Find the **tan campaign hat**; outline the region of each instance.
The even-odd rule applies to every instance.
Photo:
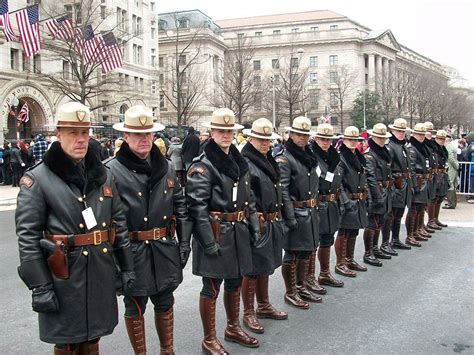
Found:
[[[373,126],[373,129],[371,129],[367,131],[369,135],[382,138],[387,138],[391,137],[391,134],[387,132],[387,128],[385,124],[381,123],[378,123]]]
[[[418,134],[422,134],[424,135],[426,133],[427,129],[426,130],[426,125],[422,123],[417,123],[414,128],[413,131],[413,133]]]
[[[442,139],[446,139],[448,137],[448,133],[444,130],[438,130],[436,133],[435,138]]]
[[[388,127],[393,130],[404,131],[410,131],[412,130],[408,127],[407,122],[405,119],[401,118],[396,118],[398,119],[395,119],[393,124],[389,124]]]
[[[427,132],[429,132],[436,133],[436,129],[435,131],[434,126],[432,122],[426,121],[428,122],[424,122],[424,124],[426,128]]]
[[[281,137],[273,131],[273,125],[268,119],[264,118],[259,118],[252,123],[252,129],[244,129],[242,132],[244,135],[261,139],[269,139],[269,140],[281,138]]]
[[[134,133],[147,133],[160,131],[165,129],[164,125],[157,123],[153,121],[153,115],[152,110],[142,105],[136,105],[129,108],[125,113],[125,118],[124,122],[117,123],[113,125],[113,128],[118,131]]]
[[[327,123],[322,123],[317,126],[316,131],[315,137],[332,139],[336,139],[339,137],[334,135],[334,130],[333,126]]]
[[[226,130],[228,129],[233,130],[239,130],[245,127],[235,123],[235,117],[234,112],[227,108],[221,108],[216,110],[212,114],[210,122],[206,122],[202,124],[202,126],[208,128]]]
[[[55,126],[58,128],[64,127],[77,128],[91,128],[90,111],[88,107],[81,103],[77,102],[69,102],[59,106],[55,116],[56,122]]]
[[[359,130],[357,127],[353,126],[348,126],[344,131],[344,133],[343,138],[346,139],[359,140],[363,140],[364,138],[360,136]]]
[[[285,127],[285,129],[291,132],[293,132],[308,135],[313,135],[317,132],[311,130],[311,122],[308,118],[303,116],[299,116],[294,119],[291,127]]]

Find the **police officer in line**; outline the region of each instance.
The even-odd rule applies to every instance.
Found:
[[[118,322],[118,311],[116,293],[116,284],[120,284],[121,291],[127,293],[135,279],[133,259],[128,238],[127,223],[121,208],[120,198],[111,174],[88,148],[89,132],[91,125],[89,108],[78,102],[69,102],[59,107],[56,114],[57,141],[53,143],[41,162],[27,171],[21,180],[16,212],[16,230],[19,240],[20,263],[19,275],[32,292],[32,307],[39,315],[39,332],[41,341],[55,344],[54,354],[99,354],[99,338],[112,333]],[[122,274],[116,274],[119,266]]]
[[[385,145],[385,140],[392,136],[387,131],[387,127],[382,123],[376,123],[368,133],[371,137],[368,141],[368,149],[365,154],[367,170],[367,178],[371,201],[368,211],[368,225],[364,232],[364,239],[365,247],[364,262],[370,265],[377,266],[382,266],[382,262],[378,259],[389,259],[392,257],[380,250],[378,246],[379,235],[384,221],[388,216],[391,211],[392,205],[392,183],[391,168],[392,160],[389,152]]]
[[[124,133],[124,141],[115,157],[104,163],[112,172],[121,200],[129,231],[128,236],[131,242],[135,264],[136,280],[128,295],[124,296],[126,329],[133,349],[136,354],[146,354],[146,345],[144,315],[148,299],[153,302],[155,323],[160,343],[160,354],[174,354],[173,343],[173,292],[183,280],[182,269],[186,265],[190,252],[190,237],[192,230],[192,224],[188,217],[185,197],[173,164],[164,157],[153,142],[153,133],[165,129],[163,125],[153,122],[153,115],[150,109],[139,104],[128,109],[125,113],[125,122],[114,124],[114,129]]]
[[[331,144],[333,140],[339,138],[333,134],[335,133],[332,125],[324,123],[317,126],[317,130],[311,148],[317,158],[318,162],[317,172],[319,173],[318,201],[319,229],[319,237],[318,258],[320,266],[320,273],[318,279],[319,284],[335,287],[343,287],[344,283],[340,280],[334,278],[330,272],[330,261],[331,247],[334,243],[334,235],[338,230],[340,225],[341,211],[341,204],[339,199],[341,190],[342,180],[342,167],[340,163],[340,157],[338,152]],[[339,241],[335,246],[336,254],[342,254],[342,243]]]
[[[364,229],[367,225],[367,208],[366,204],[368,199],[367,180],[365,171],[366,161],[362,153],[358,151],[357,146],[358,142],[364,138],[359,135],[358,127],[350,126],[345,129],[343,137],[343,142],[339,148],[342,170],[342,179],[341,202],[344,208],[336,241],[336,254],[337,260],[335,268],[336,273],[349,277],[356,277],[355,271],[367,271],[366,267],[358,263],[354,258],[356,239],[359,233],[359,229]]]
[[[415,177],[410,161],[406,139],[406,133],[411,131],[407,126],[407,121],[402,118],[396,118],[393,124],[388,125],[393,135],[389,139],[387,147],[392,159],[392,175],[394,183],[393,199],[392,204],[392,211],[384,222],[382,229],[382,235],[383,241],[380,249],[385,253],[391,255],[398,255],[394,249],[411,249],[411,247],[402,242],[399,237],[402,217],[406,207],[411,205],[412,193]],[[391,242],[389,243],[390,237],[391,233]]]
[[[240,303],[240,290],[242,275],[252,274],[252,242],[257,246],[261,237],[257,215],[249,203],[251,197],[249,165],[232,143],[234,132],[243,127],[235,123],[235,117],[232,111],[226,108],[214,110],[210,121],[202,125],[211,129],[211,138],[204,149],[204,153],[193,160],[187,174],[187,185],[186,190],[189,212],[194,222],[193,235],[193,273],[202,277],[203,285],[200,295],[199,306],[204,332],[204,338],[202,342],[202,350],[206,353],[227,353],[217,337],[215,328],[216,302],[222,281],[224,281],[224,305],[227,317],[227,326],[225,330],[225,340],[235,342],[243,346],[255,348],[259,346],[259,341],[242,330],[239,319]]]
[[[406,244],[416,247],[421,247],[420,241],[429,240],[416,232],[421,228],[420,222],[423,218],[428,200],[429,168],[429,164],[430,152],[423,143],[425,139],[426,129],[424,123],[417,123],[414,128],[410,137],[408,147],[409,155],[412,166],[412,170],[415,175],[415,181],[413,189],[413,195],[411,204],[406,217],[405,224],[407,233]],[[418,216],[422,214],[421,218]]]
[[[282,273],[286,288],[285,302],[298,308],[309,309],[308,302],[321,302],[321,298],[315,295],[308,289],[306,277],[308,272],[309,260],[312,253],[317,248],[319,240],[318,230],[319,220],[317,209],[318,187],[319,175],[317,171],[318,162],[308,145],[308,141],[311,134],[311,122],[308,118],[300,116],[294,119],[291,127],[285,127],[289,132],[289,138],[284,151],[277,155],[275,159],[280,167],[283,199],[283,217],[289,230],[284,243],[284,255],[282,267]]]
[[[438,160],[438,165],[435,171],[434,176],[436,180],[436,199],[434,207],[433,218],[432,224],[436,224],[438,226],[443,228],[448,226],[443,223],[439,220],[439,215],[442,202],[446,196],[449,188],[449,179],[447,171],[448,157],[448,152],[445,146],[447,136],[447,132],[444,130],[438,130],[434,138],[436,145]]]
[[[261,232],[263,237],[261,243],[252,249],[252,260],[253,268],[252,272],[243,278],[241,294],[244,307],[243,323],[250,330],[256,333],[264,333],[264,328],[258,318],[266,318],[278,320],[288,319],[288,313],[276,310],[270,303],[268,292],[269,275],[281,265],[283,241],[285,232],[281,215],[281,208],[282,198],[280,176],[280,170],[272,155],[270,148],[272,139],[273,140],[281,137],[273,132],[273,127],[271,122],[263,117],[253,122],[251,129],[244,129],[243,133],[249,137],[247,143],[243,148],[241,153],[248,163],[249,167],[252,195],[251,203],[256,210]],[[254,300],[256,294],[258,308],[254,310]]]

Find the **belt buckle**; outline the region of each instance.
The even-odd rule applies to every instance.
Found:
[[[310,199],[310,207],[313,208],[316,206],[316,199]]]
[[[244,212],[243,210],[238,212],[237,213],[237,221],[239,222],[243,221],[243,220],[245,216],[244,217]]]
[[[158,240],[160,239],[160,235],[159,234],[160,228],[153,228],[153,240]]]
[[[98,231],[94,231],[93,234],[93,245],[99,245],[101,242],[101,232],[100,230]]]

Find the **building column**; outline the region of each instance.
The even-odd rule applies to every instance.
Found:
[[[368,88],[370,91],[374,91],[375,89],[375,55],[373,54],[369,54],[368,57]]]
[[[380,55],[376,55],[375,58],[375,88],[378,92],[380,90],[380,86],[382,82],[382,58]]]

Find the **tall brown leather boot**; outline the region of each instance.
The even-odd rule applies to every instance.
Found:
[[[325,285],[333,287],[343,287],[344,285],[343,281],[335,279],[330,272],[330,251],[331,247],[318,247],[318,257],[320,265],[320,272],[318,280],[319,283]]]
[[[416,240],[414,235],[418,219],[417,212],[415,209],[410,209],[407,214],[406,216],[405,223],[407,235],[405,243],[408,245],[416,247],[421,247],[421,244]]]
[[[146,344],[145,332],[144,317],[142,316],[130,317],[124,316],[127,331],[133,350],[136,355],[143,355],[147,353]]]
[[[382,243],[380,249],[383,253],[393,256],[397,256],[398,254],[392,247],[390,243],[389,244],[393,220],[394,219],[392,213],[385,219],[381,228],[382,238]]]
[[[269,275],[262,275],[257,278],[256,292],[256,296],[258,305],[256,312],[257,318],[267,318],[277,320],[283,320],[288,318],[288,313],[286,312],[276,310],[271,304],[269,300],[268,289]]]
[[[257,320],[254,306],[254,302],[256,289],[257,277],[243,277],[241,291],[242,299],[244,307],[243,318],[243,324],[251,331],[255,333],[264,333],[264,328],[262,324]]]
[[[375,256],[373,252],[373,246],[375,231],[367,228],[364,231],[364,241],[365,251],[363,259],[365,263],[375,266],[380,267],[383,265],[381,261],[375,257]]]
[[[286,303],[295,307],[303,309],[309,309],[309,304],[301,299],[297,291],[296,286],[296,261],[289,263],[282,263],[282,275],[285,283],[286,291],[285,296],[284,294],[284,299]]]
[[[346,262],[349,269],[356,271],[360,271],[364,272],[368,270],[366,267],[357,263],[355,259],[354,258],[355,247],[356,243],[357,235],[349,235],[347,238],[347,253]]]
[[[338,234],[335,241],[334,246],[335,247],[336,259],[335,272],[341,275],[348,277],[356,277],[356,273],[352,271],[347,267],[346,262],[347,242],[348,236],[347,238],[347,234],[344,230],[340,230]]]
[[[55,346],[53,349],[53,354],[56,355],[73,355],[77,354],[77,351],[70,350],[58,348]]]
[[[306,283],[307,287],[310,291],[314,293],[323,295],[327,293],[327,290],[319,284],[315,276],[315,268],[316,254],[316,250],[313,250],[310,257],[308,266],[308,270],[306,278]]]
[[[173,340],[173,334],[174,326],[173,328],[174,320],[174,316],[173,307],[165,312],[159,313],[155,312],[155,324],[157,331],[160,343],[160,355],[174,355]]]
[[[442,223],[439,219],[439,215],[442,202],[442,199],[438,199],[435,204],[434,211],[434,220],[436,225],[443,228],[448,227],[448,225],[444,223]]]
[[[98,340],[80,343],[78,349],[77,349],[75,354],[80,355],[99,355],[99,339],[96,339]]]
[[[202,351],[206,354],[221,354],[228,355],[228,353],[218,339],[216,335],[215,323],[216,301],[217,300],[205,297],[200,297],[199,304],[200,313],[203,326],[204,336],[202,343]]]
[[[296,288],[297,292],[302,299],[309,302],[313,302],[318,303],[322,301],[321,297],[314,295],[307,287],[306,280],[306,276],[308,268],[309,259],[297,259],[296,276]]]
[[[257,339],[248,335],[248,334],[244,332],[240,325],[239,317],[240,307],[240,289],[233,292],[226,291],[225,289],[224,294],[224,304],[226,312],[227,318],[227,326],[225,330],[224,337],[225,340],[237,343],[245,347],[255,348],[259,347],[259,343]]]
[[[429,238],[431,238],[431,235],[425,231],[424,227],[424,216],[425,212],[422,208],[422,210],[417,212],[417,216],[416,225],[413,236],[418,241],[428,241]]]
[[[430,202],[427,207],[428,217],[428,221],[427,226],[432,229],[437,230],[441,230],[442,228],[436,224],[435,217],[435,203],[437,202]]]

